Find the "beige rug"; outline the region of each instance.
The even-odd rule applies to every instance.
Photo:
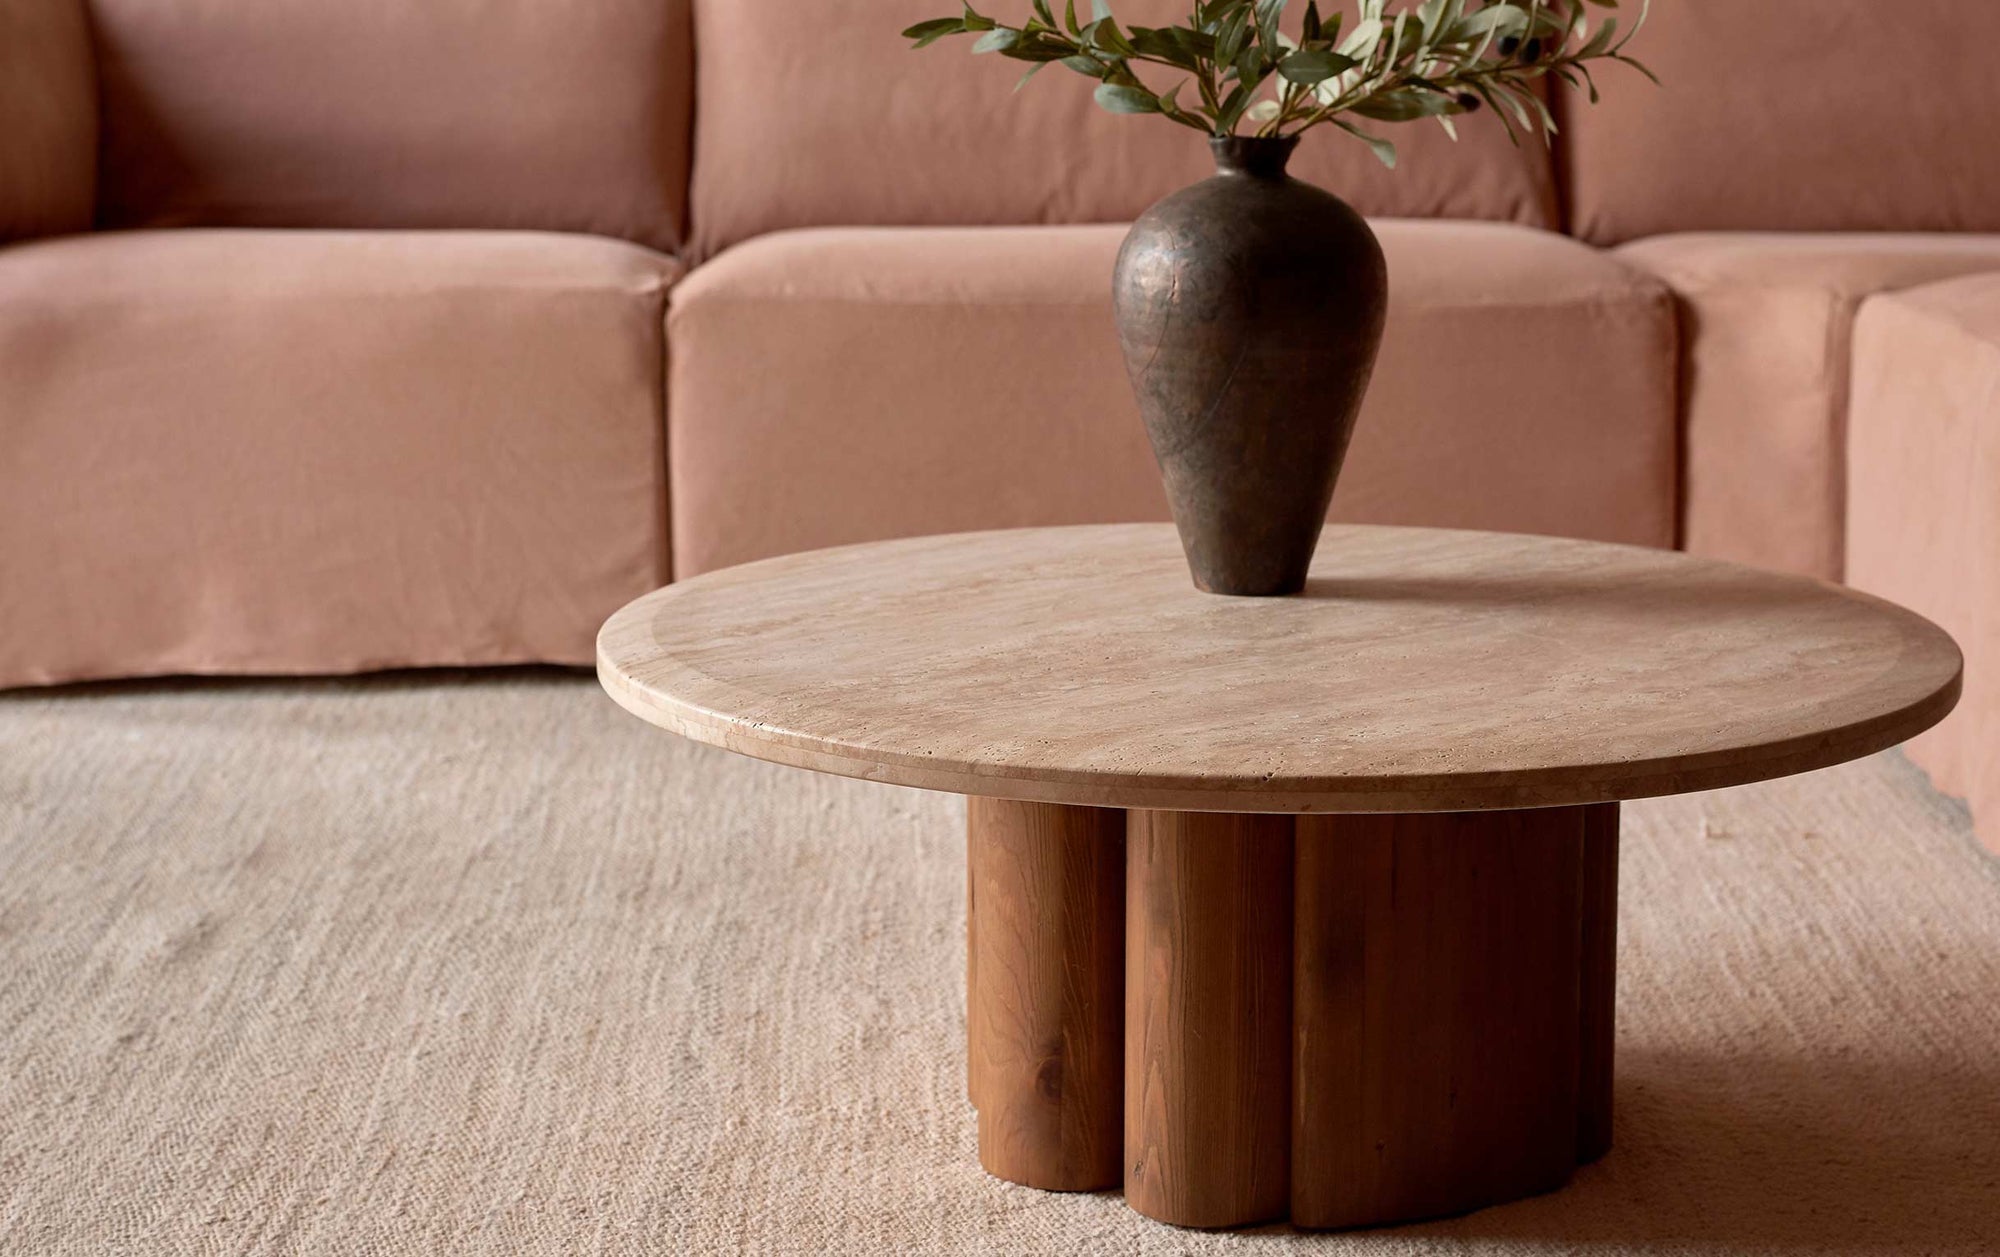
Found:
[[[683,745],[624,716],[577,675],[520,674],[282,685],[167,685],[0,697],[0,1254],[1243,1253],[2000,1253],[2000,874],[1971,844],[1963,813],[1894,755],[1789,783],[1628,808],[1624,880],[1617,1150],[1561,1193],[1439,1224],[1354,1235],[1208,1234],[1167,1230],[1127,1212],[1115,1195],[1057,1197],[1001,1184],[975,1169],[962,1059],[962,805],[953,799],[806,775]]]

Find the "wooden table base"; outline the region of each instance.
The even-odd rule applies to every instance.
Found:
[[[1303,1227],[1362,1226],[1448,1215],[1552,1189],[1609,1149],[1618,824],[1617,804],[1505,812],[1406,815],[1300,816],[1132,811],[978,799],[969,800],[969,1090],[978,1114],[981,1165],[999,1178],[1056,1191],[1123,1188],[1133,1209],[1175,1225],[1219,1228],[1288,1218]]]

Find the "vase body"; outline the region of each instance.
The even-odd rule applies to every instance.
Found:
[[[1196,586],[1218,595],[1279,596],[1301,591],[1380,345],[1388,285],[1380,246],[1362,217],[1340,199],[1284,173],[1296,139],[1212,138],[1219,173],[1158,202],[1137,221],[1120,250],[1114,278],[1114,301],[1122,349]]]

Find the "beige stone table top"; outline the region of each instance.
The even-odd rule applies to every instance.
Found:
[[[1402,812],[1572,805],[1708,789],[1803,772],[1888,748],[1942,719],[1959,695],[1961,655],[1944,631],[1893,604],[1832,586],[1659,551],[1525,536],[1398,528],[1328,527],[1305,595],[1277,600],[1214,597],[1194,590],[1170,525],[1124,525],[953,535],[793,555],[712,573],[644,596],[613,616],[598,638],[599,676],[611,696],[641,718],[701,742],[808,769],[942,791],[1073,804],[1241,812]]]

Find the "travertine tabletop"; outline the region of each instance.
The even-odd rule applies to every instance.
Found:
[[[1962,658],[1948,635],[1918,616],[1852,590],[1666,552],[1537,537],[1402,528],[1328,527],[1304,596],[1240,600],[1196,592],[1170,525],[1119,525],[967,534],[874,544],[789,556],[717,572],[646,595],[611,618],[598,640],[599,673],[607,690],[633,714],[692,739],[803,768],[970,795],[1101,806],[1232,812],[1408,812],[1578,805],[1726,786],[1819,768],[1891,746],[1940,719],[1957,698]]]

